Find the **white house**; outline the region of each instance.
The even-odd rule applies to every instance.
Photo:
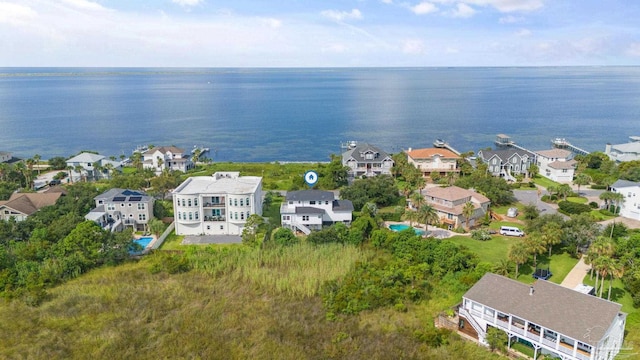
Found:
[[[143,158],[143,168],[148,169],[152,169],[157,175],[161,174],[164,169],[186,172],[194,167],[194,165],[187,153],[186,158],[183,149],[172,146],[162,146],[160,147],[154,147],[146,151],[142,154]]]
[[[217,172],[210,176],[191,177],[186,180],[173,191],[173,200],[175,229],[176,235],[241,235],[247,219],[251,214],[262,215],[262,178],[253,176],[240,176],[238,172]]]
[[[356,143],[355,145],[350,147],[347,151],[342,154],[342,164],[350,169],[349,170],[348,174],[350,178],[357,178],[363,176],[375,176],[383,174],[390,175],[394,162],[390,155],[376,147],[372,145],[364,143]]]
[[[537,165],[539,169],[539,174],[551,180],[561,183],[570,183],[573,181],[574,173],[577,162],[573,160],[571,151],[560,149],[547,150],[537,151]]]
[[[455,186],[447,187],[434,187],[428,188],[422,192],[427,204],[433,207],[436,211],[441,222],[447,225],[449,230],[461,227],[465,224],[470,227],[474,225],[477,220],[485,216],[489,210],[490,200],[483,195],[476,192]],[[474,207],[474,211],[472,215],[469,219],[469,224],[466,224],[467,220],[463,213],[463,208],[469,201]]]
[[[514,148],[507,148],[509,149],[497,150],[482,150],[478,151],[477,155],[488,167],[488,171],[494,176],[502,177],[510,181],[515,181],[515,175],[528,175],[528,169],[533,160],[532,154],[522,150]]]
[[[436,173],[441,176],[445,176],[449,173],[459,173],[459,170],[457,166],[457,160],[461,158],[461,157],[452,151],[445,148],[434,148],[412,149],[410,148],[406,151],[408,163],[413,165],[422,172],[424,178],[430,179],[432,173]]]
[[[462,303],[458,309],[458,330],[476,339],[483,344],[487,345],[486,336],[489,328],[494,327],[507,333],[509,340],[509,347],[515,342],[522,342],[533,348],[535,357],[540,353],[566,360],[605,360],[612,359],[620,352],[623,341],[626,316],[621,310],[621,305],[543,280],[538,280],[531,286],[503,276],[487,273],[463,297]]]
[[[613,144],[607,144],[605,148],[605,154],[607,154],[611,160],[618,162],[632,161],[636,160],[640,160],[640,136],[629,136],[630,141],[629,143],[619,144],[611,145]]]
[[[0,151],[0,163],[7,162],[9,162],[12,158],[12,153],[3,151]]]
[[[285,200],[281,205],[280,209],[282,226],[290,229],[294,231],[301,231],[307,235],[313,230],[321,230],[323,226],[328,226],[340,222],[348,225],[352,222],[353,203],[349,200],[336,200],[333,192],[317,190],[304,190],[288,192]]]
[[[624,197],[624,201],[618,205],[620,205],[620,211],[619,215],[623,217],[636,220],[640,220],[640,182],[635,182],[623,180],[618,180],[610,187],[612,192],[621,193]]]
[[[113,161],[102,155],[87,152],[83,152],[71,158],[66,161],[67,167],[73,168],[70,172],[70,177],[73,182],[79,181],[83,179],[90,179],[94,180],[106,177],[114,171],[122,171],[122,163],[118,161]]]
[[[136,231],[146,230],[148,224],[154,217],[153,212],[154,198],[142,192],[132,190],[113,188],[95,197],[95,208],[85,215],[85,219],[94,221],[104,229],[114,232],[121,231],[126,227],[130,226]]]

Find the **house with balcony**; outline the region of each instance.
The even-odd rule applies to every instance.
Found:
[[[96,180],[104,178],[108,178],[113,171],[122,171],[122,163],[118,161],[113,161],[102,155],[86,152],[82,152],[66,161],[67,167],[71,169],[69,172],[70,180],[73,182],[84,180]]]
[[[617,163],[629,161],[635,161],[640,160],[640,136],[629,136],[630,142],[621,144],[606,144],[605,149],[605,154],[609,156],[610,159],[617,162]]]
[[[262,177],[250,176],[240,176],[239,172],[217,172],[210,176],[200,176],[188,178],[173,191],[173,200],[175,229],[176,235],[228,235],[241,236],[247,218],[253,214],[262,215]]]
[[[601,360],[612,359],[620,352],[623,342],[626,314],[620,311],[622,305],[539,279],[531,286],[497,274],[488,273],[463,295],[462,302],[458,308],[458,331],[477,340],[487,346],[486,337],[489,328],[494,327],[507,333],[509,347],[517,341],[533,347],[535,358],[539,354],[545,354],[565,360]]]
[[[94,199],[96,207],[89,212],[85,217],[86,220],[94,221],[104,229],[113,232],[118,232],[122,231],[127,227],[131,227],[135,231],[143,231],[148,229],[147,226],[150,220],[154,218],[153,212],[154,198],[142,192],[126,189],[113,188],[95,197]]]
[[[186,172],[194,167],[194,164],[190,158],[188,152],[186,155],[183,149],[173,146],[163,146],[159,147],[154,147],[142,153],[143,161],[143,169],[152,169],[157,176],[166,169],[170,171],[177,171]]]
[[[64,192],[50,192],[46,193],[13,193],[7,201],[0,201],[0,220],[9,220],[12,218],[18,221],[24,221],[29,216],[46,206],[54,205],[60,197],[64,195]]]
[[[414,166],[421,171],[425,179],[430,180],[434,172],[440,176],[445,176],[450,173],[458,174],[460,171],[457,166],[457,161],[462,158],[452,151],[446,148],[434,148],[412,149],[410,148],[406,151],[408,163]]]
[[[473,227],[478,220],[486,216],[489,210],[490,200],[485,196],[474,191],[454,186],[446,187],[431,187],[426,189],[421,192],[425,199],[427,204],[433,207],[436,211],[441,223],[446,224],[449,230],[452,230],[464,226]],[[469,202],[473,205],[474,209],[472,216],[468,219],[469,223],[467,224],[467,220],[463,213],[464,206]]]
[[[502,177],[508,181],[515,181],[518,175],[528,176],[528,169],[534,158],[533,154],[516,148],[506,148],[508,149],[492,150],[482,150],[478,151],[477,156],[487,165],[489,173],[495,176]]]
[[[383,174],[387,175],[391,175],[391,169],[394,165],[394,161],[389,154],[372,145],[364,143],[356,143],[349,147],[348,150],[342,154],[342,164],[349,168],[348,175],[350,179],[359,178],[363,176],[369,177]]]
[[[307,235],[314,230],[321,230],[324,226],[328,226],[338,223],[343,223],[350,226],[352,219],[353,205],[350,200],[340,200],[336,199],[334,193],[329,191],[313,190],[305,190],[288,192],[285,200],[281,205],[280,209],[282,226],[290,229],[295,232],[300,231]]]
[[[620,207],[619,215],[626,218],[636,220],[640,220],[640,182],[635,182],[624,180],[619,180],[610,186],[611,192],[619,193],[624,196],[624,200],[618,204]]]
[[[539,174],[551,180],[561,183],[571,183],[573,180],[575,170],[577,163],[573,158],[571,151],[563,149],[553,149],[549,150],[536,151],[536,159],[539,170]]]

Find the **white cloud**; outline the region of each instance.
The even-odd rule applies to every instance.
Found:
[[[274,18],[261,18],[260,21],[265,25],[271,28],[272,28],[276,29],[281,27],[282,25],[282,21]]]
[[[453,11],[452,16],[458,18],[468,18],[474,15],[476,12],[473,8],[466,4],[462,3],[458,3],[455,10]]]
[[[520,29],[520,30],[516,32],[516,36],[520,37],[524,37],[529,36],[533,33],[530,30],[526,29]]]
[[[502,17],[499,19],[499,23],[504,24],[508,24],[519,23],[524,21],[524,18],[522,17],[517,17],[512,15],[509,15]]]
[[[332,10],[325,10],[321,12],[321,15],[329,19],[340,22],[347,20],[358,20],[362,19],[362,13],[357,9],[352,9],[351,12]]]
[[[99,4],[91,1],[85,0],[62,0],[62,2],[73,7],[78,8],[76,9],[95,11],[103,11],[108,9]]]
[[[415,55],[424,54],[426,51],[425,45],[423,41],[418,39],[409,39],[402,41],[402,52],[405,54]]]
[[[29,7],[5,2],[0,2],[0,23],[7,23],[11,25],[22,25],[27,23],[37,17],[37,13]]]
[[[492,7],[501,12],[507,13],[510,12],[529,12],[537,10],[544,6],[544,0],[467,0],[466,2],[470,4],[482,6],[487,6]]]
[[[203,1],[205,0],[172,0],[172,2],[181,6],[186,6],[184,7],[193,6],[199,5],[205,2]]]
[[[637,42],[635,43],[630,44],[626,51],[627,54],[636,57],[640,57],[640,43]]]
[[[428,2],[422,2],[409,8],[417,15],[423,15],[435,12],[439,9],[432,3]]]

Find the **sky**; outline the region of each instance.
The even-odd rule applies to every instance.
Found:
[[[640,63],[640,1],[630,0],[281,0],[0,0],[0,67],[359,67],[498,66],[591,66],[636,65]]]

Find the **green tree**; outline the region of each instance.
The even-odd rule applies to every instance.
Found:
[[[499,350],[497,351],[503,352],[506,350],[506,346],[508,341],[508,337],[505,332],[495,327],[488,327],[486,335],[486,340],[489,346],[492,351]]]
[[[538,217],[539,215],[539,210],[538,210],[536,205],[532,204],[527,204],[529,205],[524,205],[523,210],[523,215],[526,220],[532,220]]]
[[[543,241],[542,234],[538,232],[530,233],[523,242],[529,254],[533,256],[534,264],[534,269],[537,268],[537,255],[544,253],[546,249],[545,245]]]
[[[502,259],[497,263],[493,266],[492,271],[493,273],[504,276],[509,276],[511,268],[511,263],[510,261],[506,259]]]
[[[539,167],[535,164],[530,164],[528,170],[528,174],[531,179],[532,177],[532,179],[537,177],[539,173]]]
[[[512,245],[509,251],[508,257],[515,265],[515,278],[518,279],[519,266],[527,262],[529,255],[529,253],[523,242],[519,242]]]
[[[260,215],[256,214],[251,214],[246,221],[242,233],[242,243],[251,247],[256,247],[259,245],[259,241],[257,237],[258,230],[264,223],[264,219]]]
[[[54,170],[62,170],[66,169],[66,162],[65,158],[58,156],[59,157],[54,157],[49,159],[48,162],[49,166]]]
[[[436,209],[428,204],[423,204],[417,211],[417,215],[416,220],[424,224],[425,228],[425,232],[428,228],[428,225],[432,225],[438,222],[439,220],[438,214]]]
[[[297,243],[298,241],[297,237],[293,233],[290,229],[286,228],[280,228],[275,231],[272,237],[274,243],[280,246],[289,246]]]
[[[558,196],[562,196],[564,201],[566,201],[568,196],[571,194],[572,194],[572,190],[570,186],[567,184],[560,184],[556,189]]]
[[[159,237],[165,229],[165,225],[164,224],[161,220],[157,219],[153,218],[155,219],[150,220],[148,225],[151,232],[152,233],[156,235],[156,237]]]
[[[586,185],[588,185],[591,181],[591,177],[586,174],[582,173],[577,175],[573,181],[573,184],[578,186],[578,196],[580,193],[580,187]]]
[[[469,201],[467,202],[466,202],[462,209],[462,213],[465,218],[466,226],[468,232],[470,229],[470,220],[473,215],[475,211],[475,207],[473,203]]]
[[[319,170],[319,186],[324,189],[337,189],[344,186],[348,185],[348,170],[350,169],[342,164],[342,157],[339,155],[331,154],[330,159],[331,159],[328,165],[322,166]]]
[[[548,247],[549,256],[550,258],[553,246],[561,243],[562,239],[563,231],[561,227],[558,223],[550,222],[543,226],[541,235],[541,239],[544,245]]]

